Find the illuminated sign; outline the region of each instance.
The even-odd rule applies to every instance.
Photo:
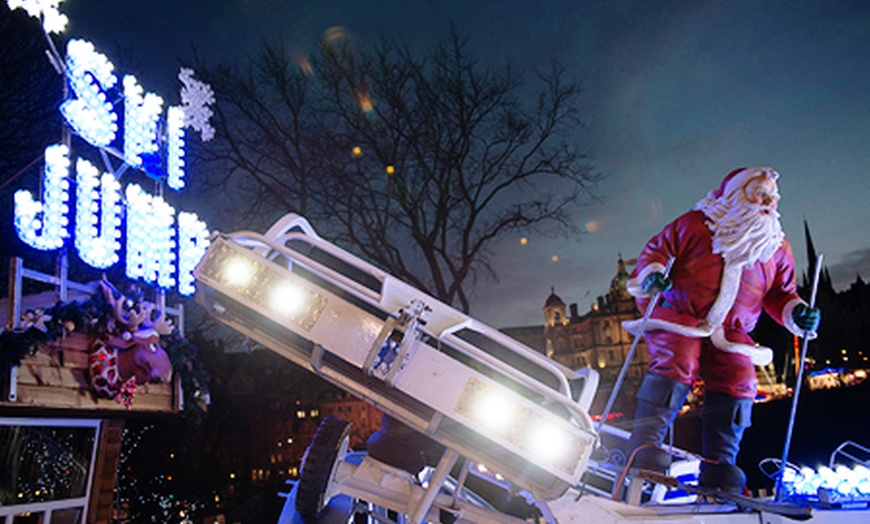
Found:
[[[176,286],[179,293],[190,296],[195,291],[193,269],[208,247],[208,228],[194,213],[177,211],[160,196],[149,194],[138,185],[130,183],[123,190],[118,180],[128,166],[141,171],[176,191],[185,187],[185,126],[199,130],[204,141],[210,139],[214,131],[208,123],[214,98],[210,87],[194,79],[192,70],[182,69],[179,78],[184,86],[181,91],[182,105],[167,107],[164,120],[163,98],[144,90],[135,77],[126,74],[119,83],[112,63],[89,42],[72,38],[67,45],[65,61],[55,57],[57,63],[63,65],[70,93],[59,109],[70,129],[90,145],[100,149],[108,172],[103,172],[86,159],[78,158],[72,163],[70,147],[65,144],[50,145],[45,149],[41,194],[38,201],[30,191],[18,190],[14,198],[14,224],[20,240],[37,249],[50,251],[63,247],[71,234],[79,258],[94,268],[107,268],[119,262],[123,251],[126,276],[166,289]],[[32,16],[42,19],[45,34],[60,32],[68,19],[55,8],[60,1],[6,0],[11,9],[23,8]],[[108,156],[120,158],[125,165],[120,169],[113,169]],[[74,228],[69,222],[74,216]]]

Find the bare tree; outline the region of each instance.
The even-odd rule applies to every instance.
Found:
[[[311,75],[279,47],[269,46],[242,71],[219,67],[204,74],[217,90],[218,140],[206,150],[209,157],[227,168],[221,183],[245,190],[247,197],[233,199],[248,211],[276,215],[293,210],[307,216],[324,236],[426,292],[468,312],[467,288],[480,276],[496,277],[490,262],[490,246],[508,231],[529,230],[556,235],[579,235],[575,213],[590,197],[599,176],[593,171],[587,154],[574,145],[582,128],[576,104],[581,89],[559,64],[535,76],[537,88],[530,88],[510,69],[483,68],[469,53],[466,41],[454,33],[451,42],[419,55],[407,44],[385,39],[374,51],[357,50],[347,38],[324,41]]]

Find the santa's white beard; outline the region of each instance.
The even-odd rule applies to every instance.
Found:
[[[779,219],[779,215],[775,210],[762,205],[745,202],[710,202],[711,199],[706,199],[695,208],[704,211],[710,219],[708,225],[713,233],[713,252],[722,255],[726,263],[744,266],[751,266],[757,261],[767,261],[781,245],[785,236]]]

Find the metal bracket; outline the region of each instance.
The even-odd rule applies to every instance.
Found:
[[[363,369],[366,374],[370,376],[374,374],[374,370],[377,359],[386,342],[388,341],[396,323],[396,318],[390,317],[385,322],[380,332],[371,345],[369,352],[363,365]]]
[[[421,334],[416,328],[424,312],[430,310],[425,304],[417,300],[412,300],[408,306],[399,310],[396,315],[387,319],[377,337],[373,342],[363,366],[365,373],[370,376],[380,376],[389,387],[393,387],[400,373],[404,368],[403,364],[411,353]],[[397,341],[392,337],[400,333],[402,338]]]

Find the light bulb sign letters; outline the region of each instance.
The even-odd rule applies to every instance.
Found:
[[[17,191],[14,198],[14,222],[19,239],[36,249],[49,251],[62,248],[71,234],[78,257],[93,268],[107,268],[121,261],[122,241],[126,276],[166,289],[176,286],[179,293],[190,296],[194,291],[193,269],[208,247],[208,228],[194,213],[178,212],[160,196],[150,194],[133,182],[122,188],[115,173],[103,172],[88,160],[79,157],[72,163],[68,144],[52,144],[45,149],[40,199],[25,189]],[[196,112],[188,106],[168,107],[164,115],[162,97],[143,89],[133,75],[125,75],[119,83],[112,63],[88,41],[72,38],[66,47],[65,72],[71,95],[60,105],[60,111],[72,131],[93,147],[105,150],[122,141],[118,154],[126,164],[164,182],[171,189],[181,191],[184,187],[185,124],[191,125],[184,111]],[[192,71],[183,69],[180,77],[190,89]],[[70,227],[70,197],[74,199],[74,227]],[[200,83],[193,88],[206,91],[211,98],[210,88]],[[124,122],[119,134],[118,121]],[[71,196],[72,181],[76,186]]]

